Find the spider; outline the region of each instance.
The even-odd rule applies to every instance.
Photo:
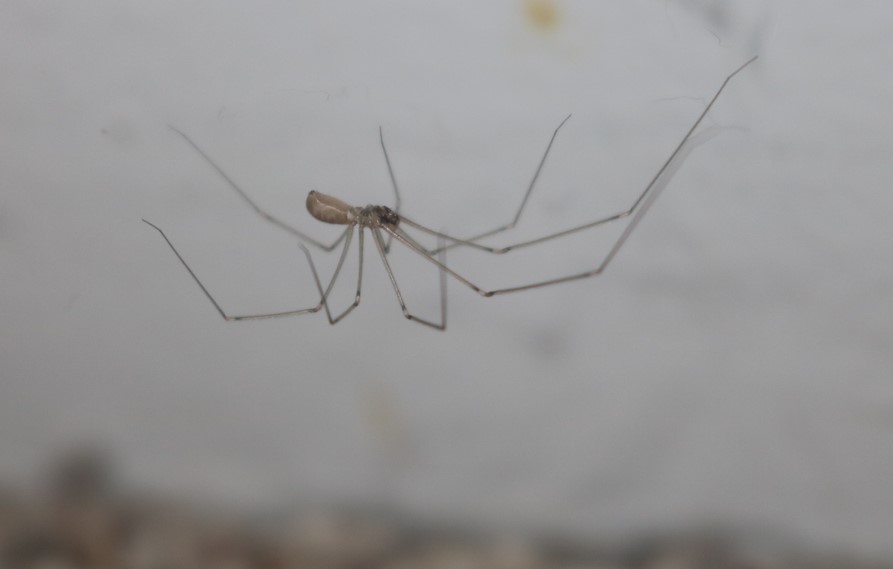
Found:
[[[559,284],[600,275],[617,254],[664,186],[657,183],[668,170],[732,78],[758,58],[754,56],[726,77],[695,121],[631,206],[626,210],[580,225],[532,239],[500,247],[492,247],[477,243],[480,239],[501,233],[516,226],[533,190],[559,131],[571,116],[566,117],[554,130],[513,219],[508,223],[469,238],[459,238],[430,228],[414,221],[400,213],[400,195],[381,129],[379,127],[379,139],[395,196],[394,208],[382,205],[352,206],[337,198],[312,190],[306,198],[306,206],[310,214],[321,222],[346,226],[340,236],[329,245],[319,241],[275,217],[260,207],[186,134],[176,128],[170,127],[186,140],[261,217],[298,237],[320,296],[318,303],[311,307],[261,314],[233,315],[225,312],[160,227],[144,219],[145,223],[157,230],[223,319],[227,321],[257,320],[314,313],[324,309],[330,324],[338,323],[360,304],[362,286],[365,230],[369,231],[390,280],[403,314],[407,319],[438,330],[446,329],[446,277],[450,276],[483,297],[489,297]],[[504,254],[513,250],[539,244],[627,217],[631,220],[596,267],[582,272],[505,288],[488,290],[447,266],[445,256],[448,249],[458,246],[466,246],[491,254]],[[440,272],[440,322],[419,318],[408,310],[387,256],[393,239],[436,266]],[[336,316],[332,315],[327,299],[342,269],[355,233],[358,233],[358,273],[356,293],[353,303]],[[306,243],[328,253],[341,245],[340,256],[332,276],[324,288]],[[437,248],[429,250],[420,244],[406,231],[405,226],[438,238]]]

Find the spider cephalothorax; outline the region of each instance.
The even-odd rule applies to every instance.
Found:
[[[379,224],[395,227],[399,224],[400,219],[397,213],[388,207],[386,206],[372,206],[372,211],[378,220]]]

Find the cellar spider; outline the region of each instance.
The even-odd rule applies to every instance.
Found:
[[[513,219],[508,223],[471,237],[460,238],[429,228],[400,214],[400,195],[381,129],[379,138],[395,197],[393,208],[381,205],[352,206],[334,197],[312,190],[306,198],[306,206],[310,214],[321,222],[346,226],[334,243],[326,244],[271,215],[259,206],[186,134],[172,127],[179,134],[213,167],[246,203],[267,221],[297,236],[311,271],[320,299],[316,306],[263,314],[233,315],[225,312],[160,227],[144,219],[145,223],[157,230],[223,319],[227,321],[237,321],[284,317],[317,312],[324,308],[330,324],[336,324],[358,306],[361,298],[364,252],[364,230],[369,230],[381,258],[403,314],[408,319],[439,330],[446,328],[446,275],[451,277],[482,296],[486,297],[538,288],[600,275],[614,258],[665,185],[658,184],[692,136],[732,78],[755,60],[756,55],[727,76],[689,129],[641,193],[629,208],[609,216],[533,239],[498,247],[482,245],[478,240],[501,233],[515,227],[519,221],[560,129],[571,116],[566,117],[554,130]],[[465,246],[492,254],[503,254],[513,250],[539,244],[627,217],[632,218],[605,256],[594,268],[582,272],[505,288],[487,290],[446,265],[445,256],[447,249],[458,246]],[[393,239],[436,266],[440,272],[440,322],[435,322],[421,318],[409,312],[387,257]],[[335,317],[330,311],[328,298],[343,266],[355,232],[358,232],[358,275],[354,302]],[[324,288],[306,243],[328,253],[341,244],[340,258],[328,283]],[[428,250],[405,231],[405,226],[438,238],[436,249]]]

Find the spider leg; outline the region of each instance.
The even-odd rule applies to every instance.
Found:
[[[260,207],[206,152],[184,132],[169,124],[169,128],[178,134],[201,155],[204,159],[249,206],[264,219],[273,224],[295,235],[300,239],[324,251],[331,251],[335,249],[344,237],[344,233],[332,244],[325,244],[318,240],[311,237],[289,224],[279,219]]]
[[[401,242],[413,251],[437,266],[443,271],[478,293],[485,297],[492,296],[493,293],[489,292],[475,284],[462,275],[451,269],[442,262],[437,259],[429,252],[418,244],[404,231],[398,227],[392,227],[382,224],[381,228],[388,233],[395,239]]]
[[[320,310],[324,304],[325,297],[316,306],[312,307],[269,313],[242,315],[231,315],[225,312],[221,306],[210,293],[167,236],[162,229],[147,220],[143,219],[145,223],[158,231],[193,279],[223,319],[227,321],[239,321],[265,319],[298,315],[303,314],[314,313]],[[310,264],[314,274],[314,278],[318,281],[311,257],[308,249],[302,244],[300,244],[301,248]]]
[[[569,113],[554,130],[550,139],[513,219],[508,223],[469,238],[462,239],[441,234],[412,221],[403,219],[416,228],[437,236],[441,236],[452,242],[445,248],[450,248],[461,245],[473,247],[493,253],[502,253],[506,252],[490,247],[483,246],[473,242],[480,239],[497,234],[515,227],[519,220],[538,179],[559,131],[571,117]],[[395,212],[399,214],[400,198],[395,177],[384,141],[381,126],[380,128],[380,141],[396,197],[396,203]],[[390,234],[385,244],[385,252],[389,251],[392,238]],[[439,249],[434,249],[431,254],[439,253]]]
[[[452,246],[465,246],[488,253],[500,255],[518,249],[535,245],[569,235],[630,216],[639,206],[640,200],[637,200],[636,204],[629,209],[598,220],[536,238],[500,247],[482,245],[471,240],[460,239],[434,230],[407,218],[401,216],[401,223],[436,237],[441,240],[452,240],[451,245],[444,246],[448,249]],[[660,193],[668,184],[689,153],[695,148],[695,144],[700,135],[689,140],[680,153],[678,153],[670,167],[664,170],[661,175],[649,189],[651,194]],[[440,252],[440,246],[427,251],[432,254]]]
[[[512,220],[505,224],[468,238],[461,239],[446,237],[452,242],[445,248],[452,248],[456,246],[475,246],[474,242],[484,238],[504,232],[515,227],[520,219],[548,157],[559,131],[572,116],[569,113],[554,130],[544,152],[528,185],[527,189],[517,210]],[[507,252],[492,248],[483,248],[493,253],[502,253]],[[436,249],[430,252],[435,254],[439,251]],[[427,232],[427,228],[417,227]]]
[[[445,266],[445,251],[441,251],[439,264],[441,268],[440,274],[441,318],[439,324],[413,315],[408,310],[391,267],[388,261],[383,237],[379,228],[371,228],[373,237],[383,263],[396,295],[399,304],[404,316],[408,319],[441,331],[445,330],[447,322],[447,290]],[[385,227],[385,231],[392,237],[397,239],[415,251],[425,251],[405,236],[401,236]]]
[[[628,209],[584,224],[529,240],[498,247],[486,247],[473,242],[478,239],[513,227],[518,221],[535,182],[541,170],[558,130],[556,130],[538,167],[527,193],[513,222],[490,232],[467,239],[462,239],[440,233],[405,218],[401,219],[409,225],[425,232],[452,241],[447,247],[460,246],[469,246],[492,254],[503,254],[513,250],[538,244],[633,215],[649,195],[658,193],[669,181],[674,171],[671,167],[683,153],[696,130],[713,106],[731,79],[755,60],[756,55],[727,76],[693,124],[646,186],[642,192]],[[437,253],[435,248],[431,253]]]
[[[482,296],[486,297],[551,285],[598,275],[602,272],[631,232],[638,220],[650,204],[652,199],[644,206],[626,229],[605,258],[595,269],[558,278],[535,282],[519,286],[500,289],[487,290],[477,285],[461,274],[455,271],[433,257],[431,253],[420,247],[401,229],[383,226],[383,229],[399,241],[421,256],[437,266],[443,271]]]
[[[325,304],[326,314],[330,324],[335,325],[356,308],[360,303],[363,272],[364,252],[364,230],[360,228],[358,236],[358,274],[357,287],[354,302],[334,319],[329,309],[329,302],[325,300]],[[341,257],[328,287],[322,297],[327,299],[344,262],[347,250],[346,246],[344,252]],[[347,244],[352,239],[353,226],[349,226],[348,230],[352,234],[348,237]],[[321,289],[318,279],[317,280],[317,286]]]
[[[427,251],[421,248],[398,227],[382,226],[385,230],[419,254],[476,292],[486,297],[548,286],[596,276],[602,273],[617,254],[670,179],[665,173],[672,174],[674,161],[683,150],[695,131],[732,78],[755,60],[755,56],[728,75],[702,112],[683,138],[670,155],[629,210],[617,215],[620,217],[631,216],[631,220],[600,263],[593,269],[556,278],[533,282],[517,286],[491,290],[486,290],[471,282],[467,278],[442,264]],[[539,243],[552,238],[592,226],[589,224],[544,237],[523,244]],[[435,235],[442,239],[454,239],[447,235],[408,221],[404,218],[401,220],[411,226]]]
[[[381,126],[379,127],[380,145],[383,153],[391,183],[395,196],[394,206],[393,209],[399,215],[401,204],[401,198],[396,179],[388,153],[383,136],[383,130]],[[392,238],[389,236],[385,244],[385,253],[388,253],[390,249]]]

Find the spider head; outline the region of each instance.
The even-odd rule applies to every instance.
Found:
[[[384,206],[378,206],[376,209],[376,213],[379,223],[383,225],[387,225],[396,227],[400,221],[399,215],[388,207]]]

